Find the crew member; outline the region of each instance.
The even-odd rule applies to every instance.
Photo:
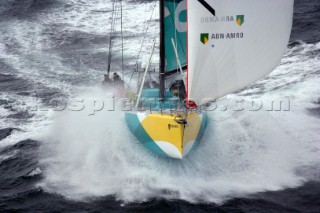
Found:
[[[124,83],[123,82],[118,74],[116,73],[117,72],[113,73],[113,82],[116,84],[114,85],[119,85],[120,83]]]

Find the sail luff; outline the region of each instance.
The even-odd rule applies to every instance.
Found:
[[[186,100],[189,100],[189,70],[188,62],[189,60],[189,45],[188,47],[189,41],[188,43],[189,36],[188,25],[189,17],[188,12],[189,14],[188,10],[189,6],[189,0],[186,0],[186,9],[187,7],[186,14],[186,33],[187,31],[186,36],[186,64],[187,62],[186,77],[185,83],[186,91]]]

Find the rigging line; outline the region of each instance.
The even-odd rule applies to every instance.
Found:
[[[176,58],[177,58],[176,60],[177,64],[176,69],[178,70],[180,68],[178,63],[180,62],[178,62],[179,55],[177,41],[177,36],[176,21],[175,23],[176,19],[175,21],[176,17],[175,19],[176,15],[174,11],[174,13],[173,22],[175,27],[174,28],[175,34],[175,38],[174,42],[175,50],[177,53],[178,58],[177,56]],[[174,5],[174,10],[177,11],[175,10],[177,5],[175,0]]]
[[[121,16],[121,40],[122,38],[121,42],[123,43],[121,43],[122,49],[121,47],[122,51],[122,62],[121,66],[122,70],[122,79],[124,83],[124,46],[123,31],[123,17],[122,4],[122,0],[120,0],[120,4]]]
[[[111,60],[112,56],[111,54],[112,48],[112,41],[114,34],[113,36],[114,26],[114,22],[115,8],[115,4],[116,0],[114,0],[112,6],[113,10],[112,11],[111,24],[110,35],[109,44],[108,61],[107,73],[108,75],[109,76],[111,64]]]
[[[135,65],[136,69],[137,67],[137,71],[139,74],[138,60],[139,62],[140,54],[141,54],[143,45],[146,38],[147,33],[149,28],[150,20],[151,22],[154,13],[157,2],[155,2],[153,6],[152,12],[150,17],[148,21],[146,21],[146,26],[145,28],[143,40],[142,39],[141,45],[139,50],[137,59]],[[130,87],[134,73],[135,72],[132,72],[129,82],[129,89]]]
[[[118,0],[118,5],[116,2],[116,10],[115,25],[117,25],[119,21],[120,23],[120,27],[121,45],[121,70],[123,83],[123,87],[126,84],[124,80],[125,75],[124,70],[124,46],[123,29],[123,2],[122,0]],[[115,32],[114,32],[115,34],[117,33]]]
[[[123,42],[123,15],[122,0],[116,0],[115,4],[115,8],[114,25],[113,23],[114,27],[113,34],[115,35],[112,37],[116,37],[117,33],[118,33],[117,30],[116,25],[117,27],[120,21],[120,27],[121,45],[121,71],[124,78],[124,63]]]
[[[153,7],[151,15],[148,21],[145,21],[148,23],[146,23],[147,25],[145,30],[144,35],[140,48],[138,55],[138,57],[136,61],[137,64],[139,59],[139,58],[142,51],[143,44],[144,42],[149,28],[150,22],[151,21],[154,14],[154,10],[156,6],[157,2],[155,2]]]
[[[165,57],[165,22],[164,24],[165,16],[165,4],[164,0],[161,0],[160,3],[159,11],[160,17],[160,61],[160,73],[159,71],[160,85],[159,96],[162,103],[165,99],[165,71],[166,67],[165,62],[166,64]]]

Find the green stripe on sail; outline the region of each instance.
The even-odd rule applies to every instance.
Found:
[[[178,54],[182,67],[186,65],[187,61],[186,57],[187,53],[187,22],[186,0],[165,0],[165,17],[164,21],[165,27],[165,45],[166,67],[166,72],[169,72],[178,68],[177,59],[172,42],[172,37],[176,45]]]

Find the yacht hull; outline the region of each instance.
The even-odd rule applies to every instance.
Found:
[[[176,114],[167,114],[140,112],[126,112],[125,116],[127,125],[131,131],[142,144],[154,152],[160,155],[171,158],[182,159],[193,149],[198,145],[203,135],[207,125],[207,117],[205,113],[195,112],[189,113],[188,115]]]

